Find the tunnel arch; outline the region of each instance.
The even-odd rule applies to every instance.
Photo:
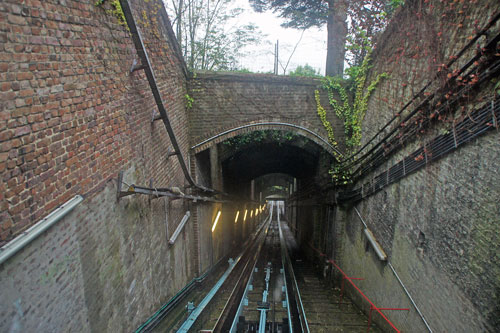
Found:
[[[331,144],[321,135],[305,126],[285,122],[271,121],[261,121],[257,122],[253,121],[239,126],[220,129],[218,133],[198,142],[191,147],[192,153],[196,154],[217,144],[239,135],[261,130],[274,130],[287,131],[294,130],[296,134],[304,137],[321,147],[331,155],[338,155],[342,156],[343,154],[339,149]]]
[[[284,126],[276,123],[264,125],[260,123],[253,126],[247,126],[233,129],[219,134],[193,147],[193,156],[197,166],[197,175],[206,186],[213,186],[227,193],[243,197],[238,193],[240,188],[246,188],[242,196],[247,196],[250,183],[257,178],[270,174],[286,174],[290,177],[318,187],[322,183],[331,181],[328,171],[336,161],[334,153],[336,148],[326,144],[310,131],[296,131],[296,126]],[[242,140],[237,140],[240,135]]]

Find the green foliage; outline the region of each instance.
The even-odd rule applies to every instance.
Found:
[[[405,4],[405,0],[389,0],[387,5],[386,6],[386,15],[390,16],[394,15],[393,14],[397,9]]]
[[[105,10],[107,11],[105,12],[117,18],[119,24],[127,27],[128,30],[128,26],[119,0],[111,0],[110,3],[112,7],[112,9]],[[95,6],[102,6],[106,0],[98,0],[95,2]]]
[[[265,142],[276,142],[280,145],[285,142],[290,141],[296,138],[297,136],[295,133],[287,131],[273,130],[258,130],[233,137],[223,142],[223,144],[232,147],[236,150],[243,148],[251,144],[257,144]]]
[[[194,97],[193,99],[189,94],[186,94],[184,95],[185,99],[185,104],[187,109],[191,109],[193,105],[194,101]]]
[[[322,77],[319,72],[320,71],[317,71],[311,66],[307,64],[303,65],[305,66],[300,65],[296,67],[295,71],[290,71],[288,75],[290,76],[299,77]]]
[[[368,53],[361,66],[357,66],[348,71],[348,78],[344,79],[339,77],[326,77],[324,78],[322,87],[327,90],[330,104],[339,118],[344,122],[346,147],[348,154],[352,153],[360,144],[361,140],[361,125],[366,112],[369,97],[381,80],[388,77],[387,73],[378,74],[372,82],[365,88],[368,71],[370,67],[370,53]],[[315,94],[317,105],[318,114],[324,126],[328,133],[329,140],[335,142],[331,125],[326,119],[326,111],[321,105],[319,99],[319,91],[315,90]],[[333,178],[337,183],[346,184],[349,180],[349,170],[343,170],[338,165],[330,172]],[[340,96],[340,100],[335,99],[335,93]],[[353,99],[353,103],[349,102]]]
[[[332,125],[331,124],[327,119],[326,114],[326,110],[322,106],[320,100],[320,94],[318,90],[315,90],[315,98],[317,106],[317,112],[324,127],[327,132],[328,138],[329,143],[333,146],[337,146],[338,144],[335,139]]]
[[[260,12],[271,10],[276,13],[279,13],[279,17],[284,19],[282,26],[287,28],[306,29],[315,26],[320,27],[327,22],[329,7],[327,1],[317,0],[296,0],[292,1],[282,0],[248,0],[255,11]]]
[[[165,3],[170,17],[172,17],[177,39],[187,65],[191,69],[214,71],[232,71],[238,68],[238,60],[246,47],[261,42],[262,34],[256,25],[252,24],[241,25],[236,27],[228,25],[228,21],[242,14],[243,10],[239,8],[231,9],[232,4],[231,0],[174,0]]]
[[[346,80],[339,77],[326,77],[323,81],[323,88],[328,91],[329,98],[329,102],[335,111],[336,115],[343,121],[345,126],[346,144],[349,152],[359,146],[361,139],[361,124],[366,112],[368,100],[371,94],[381,80],[387,77],[387,73],[378,74],[365,90],[365,85],[368,71],[370,67],[370,51],[365,58],[361,66],[356,67],[349,71],[350,77]],[[348,92],[354,90],[353,104],[351,106]],[[334,91],[340,95],[340,101],[337,101],[334,97]]]

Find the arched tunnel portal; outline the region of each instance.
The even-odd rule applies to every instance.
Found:
[[[319,189],[323,184],[331,183],[327,172],[336,161],[334,157],[330,152],[333,147],[328,145],[329,151],[308,137],[297,131],[273,130],[266,130],[254,129],[254,130],[232,137],[217,143],[213,142],[208,148],[195,154],[199,166],[199,176],[205,186],[211,186],[220,190],[235,198],[263,201],[267,195],[275,194],[290,195],[290,191],[295,192],[298,187]]]

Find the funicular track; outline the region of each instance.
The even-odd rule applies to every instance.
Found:
[[[203,301],[198,296],[195,306],[183,321],[169,328],[169,332],[274,332],[278,333],[297,332],[367,332],[368,318],[347,299],[340,298],[337,291],[319,279],[312,264],[302,258],[288,225],[279,220],[280,213],[273,218],[271,205],[271,212],[268,217],[257,230],[245,250],[214,285],[220,284],[218,289],[213,288],[206,295]],[[372,325],[371,332],[379,332],[377,328]],[[193,313],[199,311],[197,315],[193,317]],[[204,304],[205,298],[210,298]],[[221,278],[227,274],[226,279]]]
[[[280,234],[277,221],[272,219],[271,213],[253,245],[248,248],[248,255],[239,263],[241,267],[227,282],[227,286],[220,293],[198,323],[194,325],[192,331],[211,332],[292,332],[291,322],[296,320],[291,317],[297,316],[296,311],[289,312],[289,300],[294,298],[286,288],[285,266],[283,262],[282,240]],[[294,330],[298,333],[302,330]]]
[[[261,225],[255,233],[253,239],[242,254],[237,258],[225,280],[221,279],[215,285],[220,282],[220,287],[207,293],[206,297],[211,299],[204,305],[199,301],[187,319],[170,328],[174,332],[298,332],[308,331],[301,328],[304,315],[299,315],[297,304],[301,304],[296,298],[298,294],[297,285],[293,278],[292,266],[286,251],[285,240],[279,228],[279,222],[272,218],[272,208],[269,216]],[[200,311],[194,318],[192,314],[198,310]]]

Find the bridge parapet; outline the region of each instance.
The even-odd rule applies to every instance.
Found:
[[[265,74],[219,73],[197,73],[189,83],[189,94],[193,101],[189,113],[190,139],[191,145],[195,153],[205,149],[211,145],[225,140],[234,136],[256,130],[273,129],[291,131],[308,138],[330,151],[334,148],[329,145],[327,133],[318,115],[314,92],[321,84],[320,79],[296,77],[277,76]],[[342,151],[344,139],[344,130],[342,122],[338,119],[332,109],[327,109],[327,117],[334,130],[336,139]],[[322,105],[328,108],[327,95],[323,92],[321,96]]]

